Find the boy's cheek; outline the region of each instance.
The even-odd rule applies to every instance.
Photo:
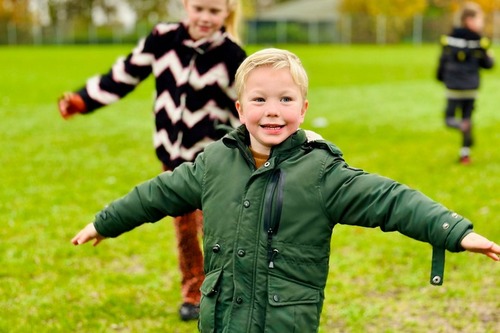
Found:
[[[246,125],[246,120],[244,116],[240,113],[239,115],[239,119],[242,125]]]

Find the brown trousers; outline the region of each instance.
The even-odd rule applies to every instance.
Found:
[[[194,304],[199,304],[200,300],[200,288],[204,279],[203,256],[201,249],[199,236],[202,232],[202,228],[203,218],[202,211],[196,209],[196,211],[174,218],[174,224],[176,229],[179,263],[181,274],[181,288],[183,302]]]
[[[202,284],[204,280],[203,255],[200,244],[200,240],[202,232],[203,218],[202,211],[197,210],[190,213],[180,216],[174,218],[174,224],[176,232],[179,265],[181,274],[181,288],[182,298],[184,303],[199,304],[201,295],[200,290]],[[170,170],[164,164],[163,166],[164,171]]]

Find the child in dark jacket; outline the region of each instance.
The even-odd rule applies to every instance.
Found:
[[[463,164],[471,163],[470,150],[473,144],[472,129],[472,113],[474,109],[480,83],[480,68],[491,69],[494,64],[492,52],[487,48],[491,45],[487,38],[480,35],[484,24],[484,15],[479,5],[472,3],[465,3],[459,14],[460,27],[454,28],[450,34],[442,37],[441,42],[443,46],[436,77],[444,83],[447,89],[447,104],[445,112],[445,122],[448,127],[459,130],[462,134],[462,146],[459,153],[459,162]],[[457,110],[461,110],[461,119],[457,119],[456,114]]]
[[[234,128],[240,125],[234,103],[236,97],[233,85],[236,70],[246,56],[245,51],[238,45],[239,0],[182,0],[188,17],[180,23],[158,24],[148,36],[140,41],[135,49],[125,58],[119,58],[108,73],[88,80],[86,86],[76,92],[65,93],[58,104],[61,115],[66,119],[76,114],[86,114],[117,101],[131,92],[152,73],[155,77],[156,97],[154,108],[156,131],[154,138],[156,153],[163,166],[163,170],[172,170],[185,161],[193,161],[206,145],[222,137],[225,132],[220,126]],[[182,275],[182,292],[183,302],[179,310],[181,320],[198,319],[200,293],[199,289],[204,279],[203,266],[203,256],[199,242],[202,220],[202,212],[196,210],[175,218],[180,271]]]
[[[386,232],[397,231],[411,238],[430,243],[434,248],[432,283],[438,285],[442,283],[445,249],[455,252],[467,250],[482,253],[495,260],[499,260],[500,246],[474,232],[471,222],[418,192],[392,180],[351,167],[345,162],[339,149],[316,134],[299,128],[308,108],[308,77],[300,61],[292,52],[276,49],[265,49],[249,56],[238,69],[236,76],[237,101],[236,106],[243,125],[209,146],[191,163],[186,162],[171,172],[164,172],[157,177],[136,187],[126,196],[114,202],[97,214],[94,222],[87,225],[72,240],[74,246],[92,241],[95,246],[107,237],[116,237],[145,223],[157,221],[168,215],[177,216],[196,208],[204,211],[204,245],[206,278],[202,286],[199,327],[201,332],[261,333],[318,332],[329,263],[332,232],[336,224],[377,227]]]

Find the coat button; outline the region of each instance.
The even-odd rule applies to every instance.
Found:
[[[276,295],[273,295],[273,299],[275,302],[279,302],[280,299],[278,295],[274,294]]]
[[[239,251],[238,249],[237,255],[240,257],[244,257],[246,254],[245,250],[241,249]]]
[[[237,297],[236,300],[237,305],[238,304],[242,304],[243,302],[243,301],[242,297]]]
[[[450,224],[448,223],[444,223],[442,226],[443,229],[446,230],[450,227]]]
[[[268,161],[264,163],[264,167],[269,167],[271,163]]]
[[[249,200],[245,200],[243,203],[244,207],[246,208],[250,207],[250,201]]]
[[[221,247],[220,246],[219,244],[215,244],[212,248],[213,253],[217,253],[220,252]]]
[[[435,284],[439,284],[441,281],[441,277],[436,275],[436,277],[435,275],[432,279],[432,282]]]

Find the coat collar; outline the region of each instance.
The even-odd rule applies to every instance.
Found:
[[[234,148],[243,148],[243,147],[247,148],[250,144],[250,140],[249,133],[245,126],[242,125],[237,128],[229,133],[223,138],[223,142],[227,147]],[[302,145],[307,142],[306,131],[299,129],[280,144],[273,147],[271,151],[271,155],[278,154],[289,150]]]
[[[309,130],[304,130],[299,128],[297,131],[280,144],[272,148],[270,158],[278,156],[286,155],[291,151],[301,148],[307,150],[316,148],[325,149],[335,156],[341,158],[343,154],[339,148],[333,144],[323,139],[321,135]],[[222,141],[228,148],[238,148],[244,156],[251,158],[251,154],[248,148],[250,144],[249,134],[245,126],[241,125],[223,137]]]
[[[210,50],[219,46],[224,43],[225,39],[227,35],[225,28],[223,27],[212,35],[206,38],[194,41],[189,35],[187,21],[183,21],[181,25],[184,29],[185,38],[183,41],[183,45],[194,50],[199,54],[203,54]]]

